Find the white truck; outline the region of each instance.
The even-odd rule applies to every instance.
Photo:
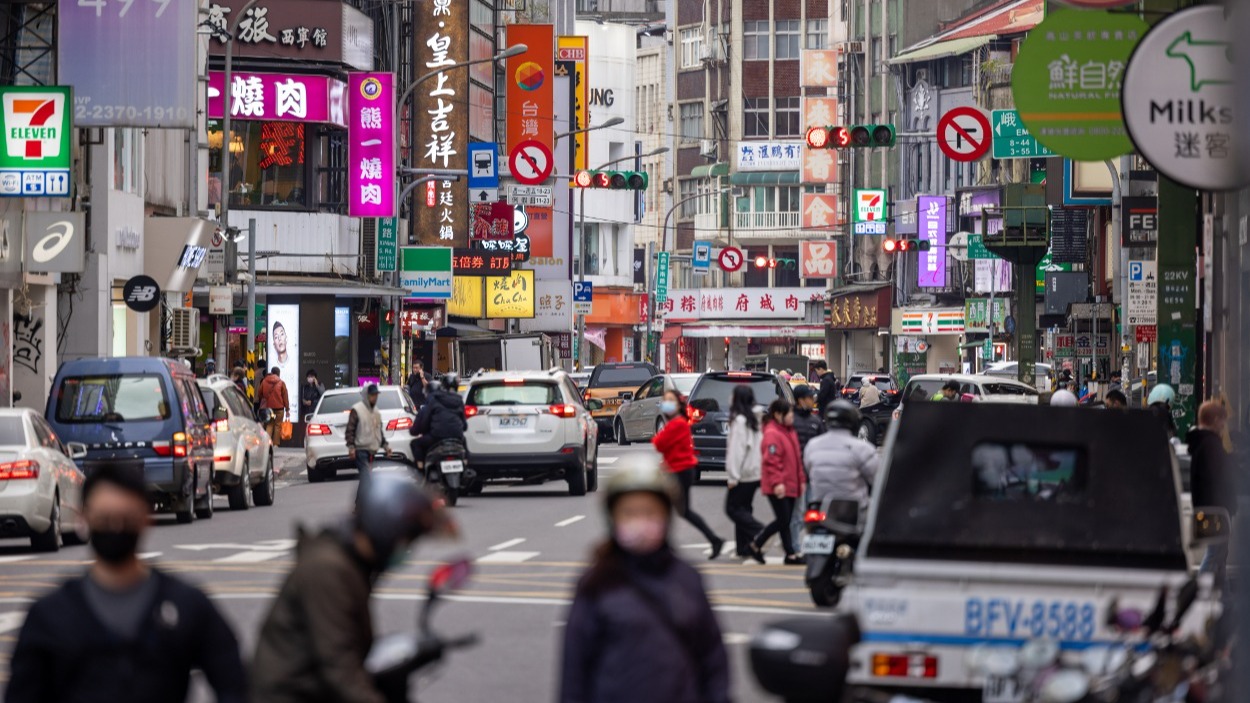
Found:
[[[454,355],[457,369],[466,377],[480,370],[495,371],[547,371],[558,363],[553,342],[549,336],[541,333],[531,333],[474,338],[456,339]]]

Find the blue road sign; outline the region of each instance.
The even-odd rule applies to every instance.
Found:
[[[712,247],[711,242],[705,241],[695,241],[693,245],[692,267],[695,274],[705,274],[710,270],[711,254]]]
[[[573,302],[589,303],[593,301],[593,283],[589,282],[573,282]]]
[[[468,147],[468,190],[499,188],[498,167],[498,147],[496,143],[486,142],[471,142]]]

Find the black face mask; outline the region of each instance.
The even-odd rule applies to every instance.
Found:
[[[92,530],[90,539],[92,548],[100,559],[104,562],[112,564],[118,564],[133,558],[136,553],[140,536],[137,531],[119,530]]]

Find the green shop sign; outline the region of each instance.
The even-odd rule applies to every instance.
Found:
[[[1077,161],[1099,161],[1129,153],[1133,147],[1125,126],[1121,103],[1122,80],[1130,55],[1149,27],[1134,14],[1098,11],[1058,10],[1033,29],[1022,44],[1012,71],[1013,97],[1022,122],[1032,136],[1049,150]]]

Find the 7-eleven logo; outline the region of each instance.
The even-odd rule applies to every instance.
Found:
[[[856,210],[856,222],[882,221],[886,219],[886,190],[856,190],[854,199]]]
[[[30,160],[38,160],[60,156],[63,141],[61,131],[65,106],[65,95],[58,93],[45,93],[23,92],[5,94],[3,101],[6,151],[9,157]]]

